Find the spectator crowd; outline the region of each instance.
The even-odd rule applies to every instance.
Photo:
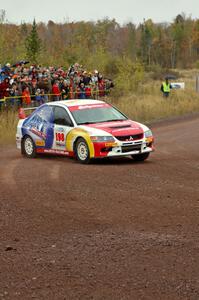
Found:
[[[62,67],[57,68],[55,67],[45,67],[32,65],[27,67],[28,62],[24,61],[21,61],[12,66],[8,63],[2,68],[0,70],[0,105],[4,104],[12,106],[38,106],[49,101],[56,101],[68,99],[83,99],[96,98],[106,96],[114,85],[111,79],[104,78],[102,74],[96,70],[89,72],[83,68],[80,64],[76,63],[70,66],[68,70],[66,70]]]

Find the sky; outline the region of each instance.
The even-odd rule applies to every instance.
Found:
[[[35,17],[37,23],[41,21],[44,22],[51,20],[58,23],[77,21],[94,21],[108,17],[110,19],[115,18],[118,23],[123,24],[130,22],[137,24],[141,23],[145,19],[152,19],[155,23],[164,22],[172,22],[177,15],[183,12],[188,16],[194,18],[199,18],[199,0],[168,0],[164,1],[160,0],[6,0],[0,0],[0,9],[6,10],[6,19],[11,23],[19,24],[23,22],[31,23]]]

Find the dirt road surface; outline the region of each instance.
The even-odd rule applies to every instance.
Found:
[[[187,120],[157,125],[153,129],[156,140],[156,152],[144,163],[136,163],[129,158],[107,161],[99,161],[90,165],[81,165],[69,158],[43,156],[36,159],[28,159],[21,156],[15,146],[1,147],[0,156],[0,300],[15,299],[75,300],[80,299],[119,300],[134,299],[173,300],[177,299],[198,300],[199,296],[199,118],[195,117]]]

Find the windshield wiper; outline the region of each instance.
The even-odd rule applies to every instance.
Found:
[[[128,119],[111,119],[103,122],[108,122],[119,121],[123,121]]]
[[[123,121],[128,119],[112,119],[110,120],[97,121],[83,122],[77,124],[80,125],[84,125],[89,124],[102,123],[116,121]]]
[[[76,124],[81,125],[92,124],[96,123],[98,122],[94,122],[90,121],[92,122],[84,122],[78,123]]]

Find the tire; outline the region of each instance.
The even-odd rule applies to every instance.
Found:
[[[76,143],[75,146],[75,154],[76,158],[79,162],[83,164],[87,164],[90,163],[91,159],[90,161],[90,153],[89,148],[87,143],[83,138],[79,138]]]
[[[23,155],[24,155],[28,158],[32,158],[36,157],[36,148],[34,142],[30,136],[25,136],[22,142],[22,147],[21,151]]]
[[[139,162],[144,161],[149,157],[150,153],[148,152],[149,153],[145,153],[134,155],[132,155],[132,158],[136,161],[141,161]]]

